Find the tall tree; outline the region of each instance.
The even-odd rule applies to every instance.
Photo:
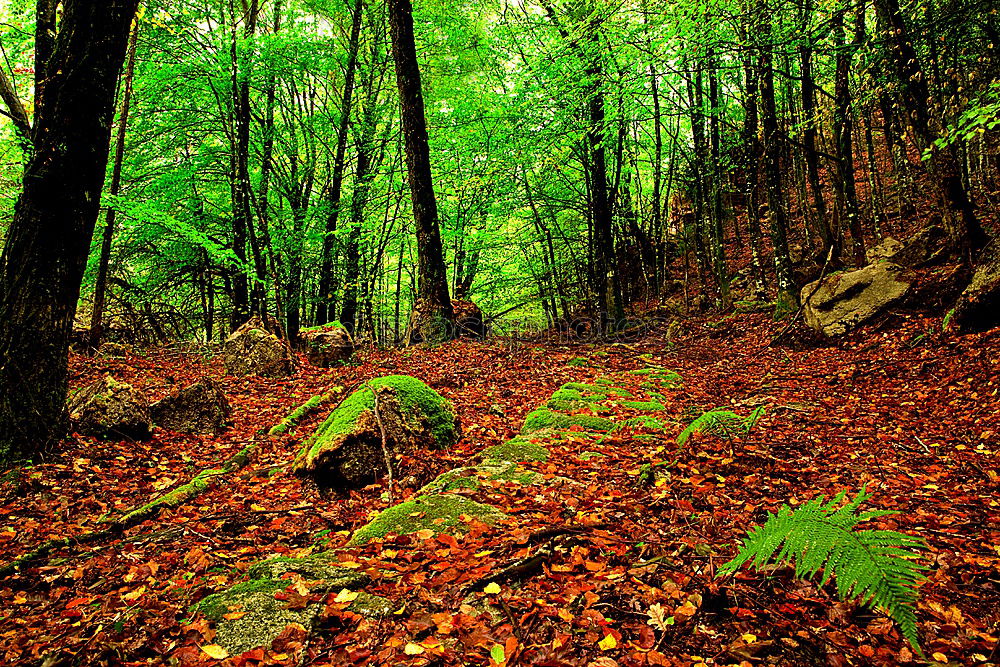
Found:
[[[407,343],[436,341],[454,335],[454,312],[450,297],[439,224],[437,204],[434,192],[420,71],[417,56],[413,25],[413,11],[410,0],[388,0],[388,9],[391,43],[400,101],[402,127],[408,176],[417,242],[418,265],[417,280],[417,292],[407,334]]]
[[[23,185],[0,262],[0,461],[7,464],[35,456],[65,435],[68,424],[65,406],[67,393],[68,345],[87,258],[97,218],[108,159],[116,89],[138,0],[63,0],[63,11],[51,44],[47,37],[35,53],[45,75],[36,91],[34,149],[24,171]]]

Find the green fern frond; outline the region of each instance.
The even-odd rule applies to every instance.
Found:
[[[922,538],[890,530],[854,530],[859,523],[895,513],[890,511],[859,511],[859,507],[871,496],[864,489],[845,503],[846,492],[841,492],[826,504],[821,496],[793,510],[785,505],[763,525],[753,528],[745,539],[736,558],[719,568],[718,575],[731,574],[749,561],[757,570],[769,563],[787,562],[794,565],[796,578],[808,579],[823,570],[821,585],[835,576],[837,592],[841,599],[854,599],[863,604],[883,609],[899,626],[905,638],[919,652],[915,607],[919,596],[917,587],[926,577],[922,572],[928,568],[914,561],[914,549],[927,547]]]
[[[761,406],[753,411],[749,416],[743,417],[731,411],[725,410],[714,410],[706,412],[689,424],[677,437],[677,445],[683,447],[692,434],[697,433],[713,434],[724,439],[730,439],[748,434],[764,414],[765,408]]]

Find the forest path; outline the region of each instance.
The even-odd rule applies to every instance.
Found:
[[[0,655],[14,665],[52,651],[85,652],[88,664],[159,661],[170,654],[186,663],[210,658],[196,647],[211,643],[211,628],[202,621],[182,625],[190,603],[241,580],[249,564],[272,555],[301,555],[318,546],[336,546],[386,502],[379,486],[333,501],[274,466],[289,463],[301,437],[325,415],[322,411],[303,423],[295,436],[268,439],[258,435],[313,394],[395,372],[419,377],[457,403],[466,432],[456,449],[403,462],[399,475],[416,487],[516,434],[525,413],[541,404],[560,384],[611,375],[641,394],[643,379],[623,372],[653,364],[679,372],[685,386],[662,393],[666,428],[661,434],[624,430],[598,443],[582,436],[552,448],[549,462],[528,465],[543,474],[570,477],[587,485],[583,492],[565,486],[484,488],[478,492],[516,517],[515,524],[469,536],[455,547],[432,538],[350,550],[349,559],[363,568],[395,574],[378,582],[379,591],[406,610],[385,623],[362,623],[331,612],[333,630],[309,645],[332,662],[390,664],[436,659],[486,664],[493,645],[516,651],[520,660],[551,659],[574,665],[611,655],[622,664],[690,664],[713,655],[719,665],[770,656],[783,664],[812,664],[846,652],[898,664],[913,657],[889,621],[780,574],[772,579],[744,572],[733,580],[713,580],[714,568],[732,555],[746,530],[783,504],[868,485],[878,507],[902,511],[888,525],[926,536],[935,568],[923,591],[919,615],[926,648],[968,665],[995,649],[992,626],[1000,604],[995,416],[998,407],[997,335],[950,338],[935,331],[936,322],[915,317],[835,344],[765,348],[776,327],[762,316],[746,315],[722,323],[692,320],[672,351],[657,342],[608,346],[490,345],[460,342],[436,349],[364,353],[362,364],[328,371],[307,368],[289,382],[225,379],[236,414],[236,428],[216,440],[160,434],[150,443],[79,441],[50,462],[34,466],[16,490],[5,484],[0,554],[6,561],[53,535],[79,534],[110,508],[137,505],[260,439],[258,460],[227,484],[130,531],[126,539],[0,581],[0,598],[9,612],[0,622]],[[535,552],[541,531],[562,527],[573,531],[572,545],[539,576],[501,590],[511,616],[487,623],[461,611],[468,582]],[[164,350],[125,362],[73,359],[78,384],[108,370],[155,395],[201,374],[221,376],[217,362]],[[695,438],[679,453],[673,443],[684,421],[717,406],[745,414],[760,404],[769,409],[766,417],[732,455],[728,442],[712,437]],[[674,463],[646,482],[642,464]],[[610,415],[619,420],[636,413],[619,406]],[[650,613],[675,618],[659,628]]]

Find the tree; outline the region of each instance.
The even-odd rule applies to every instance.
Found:
[[[439,340],[454,333],[454,313],[450,298],[439,225],[437,205],[434,191],[421,81],[413,28],[413,9],[409,0],[389,0],[388,9],[391,41],[400,101],[402,127],[408,176],[417,241],[418,263],[418,286],[407,334],[408,343]]]
[[[138,0],[63,0],[63,13],[49,54],[47,39],[36,50],[37,61],[45,73],[36,90],[36,118],[33,134],[33,152],[24,171],[23,187],[0,261],[0,459],[7,464],[36,455],[65,435],[68,424],[65,406],[67,391],[68,347],[84,270],[97,218],[108,159],[116,89]]]

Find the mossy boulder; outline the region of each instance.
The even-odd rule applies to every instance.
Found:
[[[76,432],[101,438],[128,438],[140,440],[148,439],[152,433],[152,421],[148,401],[142,393],[127,383],[120,382],[108,375],[100,380],[82,389],[72,396],[68,403],[68,410],[73,427]]]
[[[176,432],[194,434],[214,435],[225,431],[230,424],[231,410],[228,400],[220,384],[208,378],[199,381],[172,393],[150,407],[152,419],[157,425]]]
[[[461,435],[458,417],[451,403],[418,379],[409,376],[395,375],[371,380],[344,400],[306,441],[294,468],[300,474],[312,476],[322,487],[356,488],[370,483],[386,471],[385,454],[382,447],[384,430],[386,448],[391,455],[423,448],[446,448],[456,443]]]
[[[542,482],[542,475],[526,470],[513,462],[507,461],[499,462],[488,462],[475,466],[460,467],[443,473],[420,490],[420,494],[442,493],[464,489],[477,490],[484,480],[511,482],[523,485],[530,485]]]
[[[263,561],[251,567],[248,573],[250,580],[236,585],[225,591],[207,596],[192,607],[192,611],[203,614],[207,619],[217,624],[216,642],[234,656],[259,647],[269,648],[273,642],[289,624],[300,624],[308,635],[314,631],[319,615],[324,606],[322,602],[295,603],[282,594],[293,584],[293,579],[285,576],[290,572],[313,593],[335,594],[344,589],[356,590],[370,582],[369,576],[353,570],[336,566],[332,555],[324,553],[302,558],[277,557]],[[392,612],[392,603],[386,599],[360,591],[347,610],[370,617],[382,617]],[[237,618],[226,619],[225,615],[243,613]]]
[[[547,462],[550,453],[547,448],[533,441],[533,439],[522,436],[518,436],[502,444],[489,447],[482,452],[482,457],[487,463],[504,462]]]
[[[562,385],[561,390],[574,390],[579,392],[586,396],[609,398],[613,397],[624,398],[631,398],[632,394],[627,389],[607,384],[590,384],[578,382],[570,382]]]
[[[496,523],[507,515],[495,508],[452,493],[438,493],[419,496],[389,508],[380,513],[370,522],[355,532],[347,546],[362,545],[390,534],[408,534],[424,529],[450,534],[460,534],[464,532],[468,519],[475,519],[488,524]]]
[[[568,430],[578,427],[585,431],[607,432],[613,429],[615,424],[612,420],[588,415],[570,415],[554,411],[548,408],[541,408],[530,413],[526,416],[521,435],[533,434],[548,429]]]
[[[339,322],[332,322],[327,324],[302,330],[299,337],[305,348],[307,361],[314,366],[326,368],[332,367],[345,363],[353,357],[355,350],[354,342],[348,330]]]
[[[231,375],[240,376],[254,375],[269,378],[277,378],[286,377],[294,373],[296,365],[295,358],[287,342],[267,330],[262,320],[255,316],[231,334],[223,346],[222,354],[226,372]]]

